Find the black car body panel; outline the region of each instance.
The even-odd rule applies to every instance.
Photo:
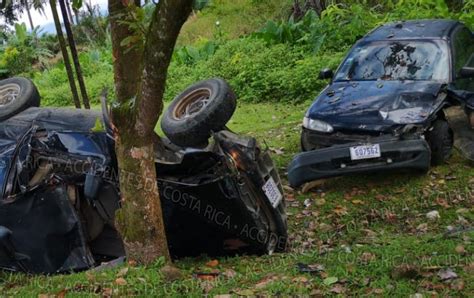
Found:
[[[309,118],[321,120],[330,124],[337,130],[353,130],[368,131],[389,132],[396,128],[406,124],[424,124],[431,114],[437,111],[445,98],[439,94],[444,84],[426,81],[421,82],[409,81],[402,82],[396,81],[364,81],[352,82],[346,81],[344,82],[335,82],[326,88],[312,105],[307,114]]]
[[[114,227],[114,215],[120,204],[117,166],[114,153],[114,141],[110,134],[99,129],[102,117],[98,112],[62,109],[30,108],[11,118],[0,123],[0,178],[2,194],[0,198],[0,268],[33,273],[57,273],[83,270],[125,255],[122,239]],[[157,152],[156,163],[157,175],[170,251],[173,257],[196,256],[204,253],[210,255],[228,255],[248,253],[268,253],[284,250],[286,245],[286,217],[283,197],[275,206],[267,198],[261,186],[271,178],[283,195],[281,183],[268,152],[260,149],[254,138],[239,136],[228,131],[221,131],[214,134],[214,142],[205,149],[179,148],[170,144],[164,148],[170,158],[165,158]]]
[[[393,169],[416,169],[425,170],[430,167],[430,147],[425,139],[425,134],[432,129],[432,124],[438,119],[445,119],[443,109],[456,105],[462,105],[468,113],[474,109],[473,91],[474,79],[461,77],[455,68],[461,67],[458,56],[464,55],[461,63],[474,63],[473,53],[469,54],[474,47],[474,38],[471,31],[457,21],[445,20],[421,20],[392,23],[380,26],[369,33],[355,44],[339,67],[330,83],[320,94],[307,111],[301,136],[301,145],[304,152],[296,156],[288,169],[288,175],[291,186],[296,187],[312,180],[354,173],[381,171]],[[380,144],[381,157],[352,162],[350,156],[350,147]],[[473,44],[462,45],[453,36],[462,36]],[[309,128],[311,121],[316,122],[319,128]],[[398,155],[399,159],[394,159],[392,155]],[[325,74],[332,72],[326,69]],[[454,47],[462,47],[455,51]]]

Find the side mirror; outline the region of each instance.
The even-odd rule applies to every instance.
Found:
[[[321,70],[319,74],[318,79],[332,79],[334,75],[333,71],[331,69],[327,68],[326,68],[322,70]]]
[[[464,78],[473,78],[474,76],[474,67],[462,67],[459,73],[459,77]]]

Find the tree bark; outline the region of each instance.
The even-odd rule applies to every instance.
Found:
[[[27,14],[31,30],[34,30],[34,26],[30,10],[30,3],[29,5],[28,0],[24,0],[24,4]]]
[[[166,80],[166,75],[174,46],[181,27],[191,12],[192,0],[161,0],[156,7],[147,33],[145,45],[137,44],[130,48],[121,47],[121,40],[136,33],[131,31],[126,22],[133,21],[127,13],[127,5],[136,1],[109,0],[109,14],[110,18],[114,61],[114,74],[117,103],[113,109],[112,116],[115,127],[116,153],[119,167],[120,187],[122,198],[122,206],[117,215],[117,225],[126,243],[127,255],[143,263],[149,263],[161,255],[169,262],[170,258],[165,230],[157,181],[154,157],[155,148],[152,140],[157,138],[154,129],[163,105],[162,101]]]
[[[144,53],[144,67],[142,75],[143,79],[141,91],[138,102],[138,114],[136,130],[142,135],[153,130],[163,109],[163,103],[162,99],[164,94],[168,68],[178,36],[182,26],[192,11],[193,0],[174,0],[172,1],[160,1],[154,12],[146,38]]]
[[[89,99],[87,93],[86,87],[84,81],[80,64],[77,52],[75,41],[73,35],[66,6],[65,0],[59,0],[60,7],[63,18],[63,20],[69,45],[72,58],[76,72],[77,79],[78,81],[83,103],[86,109],[90,109]]]
[[[70,62],[66,44],[63,34],[59,17],[56,6],[56,0],[50,0],[49,2],[50,4],[54,21],[58,40],[62,54],[67,74],[74,103],[76,108],[80,109],[81,105],[78,94],[74,79],[74,74]]]
[[[72,24],[76,23],[74,21],[73,15],[71,9],[71,2],[68,0],[66,0],[66,6],[68,14],[68,18],[69,18],[71,24]]]

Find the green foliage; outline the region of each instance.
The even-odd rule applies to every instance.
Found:
[[[6,47],[3,52],[0,62],[0,69],[2,69],[5,75],[10,74],[27,72],[30,68],[30,64],[26,56],[21,54],[19,50],[15,47]]]
[[[184,46],[176,49],[173,55],[173,59],[177,64],[181,64],[192,65],[200,61],[206,60],[212,56],[216,51],[218,47],[217,43],[210,41],[205,41],[202,46]]]
[[[316,13],[311,10],[299,21],[297,23],[292,17],[288,22],[279,21],[281,22],[268,21],[264,27],[253,35],[253,37],[260,38],[270,44],[281,43],[298,44],[310,46],[314,53],[318,51],[325,40],[327,33],[322,31],[322,25]]]
[[[40,31],[38,27],[29,33],[24,23],[20,24],[16,23],[15,26],[15,32],[6,34],[6,46],[0,47],[0,68],[4,76],[13,75],[32,72],[33,68],[44,69],[48,66],[49,59],[53,57],[52,52],[47,48],[51,45],[49,40],[40,38]]]
[[[109,22],[107,17],[102,15],[100,11],[100,7],[97,5],[93,6],[87,3],[86,2],[85,9],[80,11],[80,22],[72,27],[76,43],[82,45],[86,45],[94,47],[102,47],[107,46],[111,44],[110,37],[110,33],[108,29]]]
[[[469,0],[455,10],[448,7],[443,0],[430,1],[422,0],[407,0],[378,2],[374,1],[357,0],[331,5],[323,13],[321,17],[310,11],[300,20],[277,21],[276,6],[286,3],[288,8],[292,1],[246,0],[213,0],[205,9],[192,16],[184,30],[184,35],[195,30],[199,35],[193,43],[176,48],[169,71],[165,100],[169,101],[189,85],[197,81],[214,77],[221,77],[229,81],[238,95],[240,102],[301,102],[313,99],[327,82],[316,78],[318,73],[324,67],[335,69],[348,49],[359,38],[382,23],[404,19],[445,17],[462,20],[472,28],[474,23],[474,0]],[[113,73],[110,43],[105,42],[105,46],[90,42],[88,52],[79,54],[88,90],[93,103],[97,103],[103,87],[113,90]],[[43,97],[43,105],[71,105],[71,97],[64,65],[60,63],[53,68],[35,74],[34,79],[38,86]],[[232,25],[240,26],[240,23],[253,22],[259,13],[270,21],[259,31],[249,36],[228,41],[227,38],[235,37],[235,33],[227,32]],[[138,36],[153,10],[154,4],[148,4],[140,11],[132,10],[138,22],[135,29]],[[19,69],[28,65],[17,53],[18,49],[10,49],[6,58],[0,58],[0,61],[14,61],[20,65],[14,67]],[[274,9],[272,17],[268,17],[267,9]],[[250,33],[241,28],[240,34]],[[203,35],[203,24],[207,35]],[[130,41],[124,40],[124,46]],[[94,26],[92,21],[88,26]],[[253,29],[256,23],[252,23]]]
[[[311,9],[300,21],[296,22],[292,19],[278,22],[270,21],[259,31],[252,36],[263,39],[270,44],[283,43],[307,45],[317,52],[321,46],[326,50],[336,50],[348,48],[358,39],[377,26],[387,22],[414,19],[431,19],[436,18],[459,19],[472,28],[474,24],[474,0],[465,1],[461,11],[450,10],[445,0],[401,0],[397,1],[387,1],[374,6],[369,5],[367,1],[345,1],[346,4],[342,3],[329,5],[323,12],[320,19]]]
[[[280,44],[270,47],[262,40],[248,38],[243,38],[226,43],[220,47],[213,56],[194,65],[181,64],[174,61],[169,70],[169,76],[165,100],[170,100],[180,92],[188,85],[196,81],[214,77],[221,77],[228,80],[238,95],[240,101],[252,102],[271,101],[278,101],[299,102],[313,98],[316,92],[322,88],[326,82],[317,79],[317,74],[320,69],[326,67],[335,68],[342,57],[342,53],[315,56],[309,55],[302,47]]]
[[[110,50],[106,49],[96,49],[86,53],[80,53],[79,58],[82,68],[85,81],[90,99],[92,104],[99,104],[100,100],[100,95],[104,87],[113,90],[113,77],[112,56]],[[72,97],[64,64],[61,62],[54,67],[34,75],[33,80],[39,90],[42,97],[42,105],[49,106],[63,106],[72,105]]]

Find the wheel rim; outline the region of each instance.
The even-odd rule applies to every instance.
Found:
[[[188,95],[182,100],[177,104],[173,111],[172,115],[174,119],[179,120],[184,120],[193,116],[197,114],[203,110],[208,105],[211,100],[210,98],[211,92],[209,89],[203,88],[202,89],[198,89],[194,91]]]
[[[0,106],[4,106],[9,104],[17,99],[20,93],[21,89],[19,85],[12,83],[1,86],[0,87]]]

